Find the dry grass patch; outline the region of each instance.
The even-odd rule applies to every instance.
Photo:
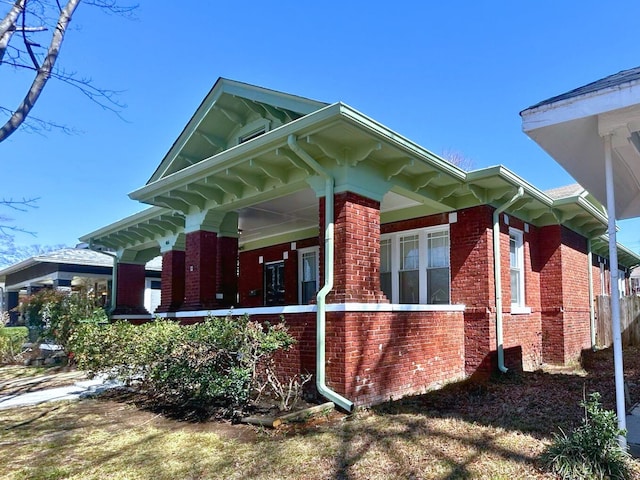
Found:
[[[271,430],[216,421],[197,423],[180,422],[137,407],[126,397],[51,404],[0,411],[0,449],[12,455],[0,455],[0,471],[8,480],[39,479],[158,479],[350,479],[550,479],[555,477],[540,470],[537,458],[560,426],[567,431],[579,423],[582,413],[579,403],[585,392],[601,391],[606,408],[613,408],[613,372],[611,351],[586,354],[582,364],[583,371],[559,370],[502,376],[489,382],[465,382],[451,385],[432,393],[388,403],[347,417],[336,413],[318,418],[312,423]],[[625,354],[625,373],[631,397],[640,401],[640,350],[628,348]],[[640,479],[640,464],[634,460],[633,468]]]
[[[219,422],[195,423],[178,422],[138,409],[131,405],[98,400],[45,405],[0,411],[0,446],[13,454],[0,457],[0,469],[7,479],[215,479],[295,479],[304,478],[327,479],[450,478],[550,478],[537,471],[534,460],[544,444],[531,436],[473,424],[455,418],[433,418],[414,414],[382,415],[371,412],[362,412],[347,420],[333,418],[324,423],[297,433],[284,431],[266,431],[242,425],[231,425]]]

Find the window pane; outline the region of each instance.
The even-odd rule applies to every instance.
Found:
[[[392,277],[391,272],[381,272],[380,277],[381,289],[390,301],[393,299],[392,294]]]
[[[445,231],[441,232],[437,232],[428,234],[428,262],[427,267],[432,268],[445,267],[449,266],[449,239],[448,232]]]
[[[413,235],[400,238],[400,251],[401,255],[400,262],[400,270],[414,270],[419,268],[419,239],[418,235]]]
[[[303,282],[310,281],[315,281],[317,277],[317,267],[316,252],[305,252],[302,256],[302,273],[303,277],[302,280]]]
[[[510,235],[510,263],[511,267],[513,267],[517,268],[519,265],[517,252],[518,248],[518,243],[516,238],[512,235]]]
[[[305,282],[302,283],[302,304],[308,304],[314,299],[317,289],[315,280],[311,281]]]
[[[400,303],[419,303],[419,273],[416,269],[410,271],[403,271],[399,272],[400,296]]]
[[[511,269],[510,273],[511,295],[511,303],[515,305],[520,305],[520,271]]]
[[[427,302],[430,304],[446,304],[450,303],[449,294],[450,289],[449,286],[449,268],[436,268],[427,270]]]
[[[380,272],[391,272],[391,239],[385,239],[380,241]]]

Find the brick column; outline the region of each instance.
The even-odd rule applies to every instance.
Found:
[[[116,294],[116,307],[111,315],[140,315],[149,314],[144,305],[145,275],[145,264],[123,263],[118,263],[117,269]]]
[[[218,298],[218,302],[221,307],[229,307],[237,304],[238,284],[238,237],[218,236],[217,263],[217,267],[216,271],[217,275],[218,294],[223,298]]]
[[[590,347],[590,319],[588,291],[587,239],[559,224],[540,228],[540,288],[541,294],[543,357],[544,362],[563,364],[578,359],[582,349]]]
[[[380,202],[365,197],[351,192],[335,194],[334,201],[334,287],[328,298],[329,303],[359,302],[366,303],[390,303],[380,288]],[[320,236],[324,238],[324,199],[320,199],[320,215],[321,229]],[[321,252],[321,258],[323,266],[324,252]],[[323,238],[320,245],[324,245]]]
[[[218,239],[217,233],[203,230],[198,230],[186,234],[185,269],[185,297],[184,308],[188,310],[195,310],[212,309],[217,307],[216,297],[217,287],[217,279],[216,270]]]
[[[168,250],[162,254],[161,293],[161,302],[155,312],[175,312],[181,307],[185,299],[185,252],[180,250]]]

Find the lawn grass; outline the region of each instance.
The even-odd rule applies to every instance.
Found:
[[[109,399],[95,399],[0,410],[0,476],[7,479],[271,479],[536,479],[555,478],[539,470],[537,457],[549,443],[558,426],[569,429],[581,419],[582,411],[578,404],[584,391],[609,389],[612,375],[611,353],[604,351],[584,359],[584,371],[538,372],[507,376],[481,383],[471,381],[448,386],[437,392],[392,402],[348,416],[336,414],[328,415],[311,424],[271,430],[214,421],[199,423],[179,422],[139,408],[131,403]],[[625,370],[631,395],[640,401],[639,351],[626,352]],[[605,403],[611,401],[611,393],[602,391]],[[640,464],[634,461],[633,467],[640,478]]]

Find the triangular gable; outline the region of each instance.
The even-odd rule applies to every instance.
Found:
[[[272,130],[326,106],[328,104],[309,99],[223,78],[219,78],[148,181],[147,185],[196,163],[258,136],[263,132]]]

